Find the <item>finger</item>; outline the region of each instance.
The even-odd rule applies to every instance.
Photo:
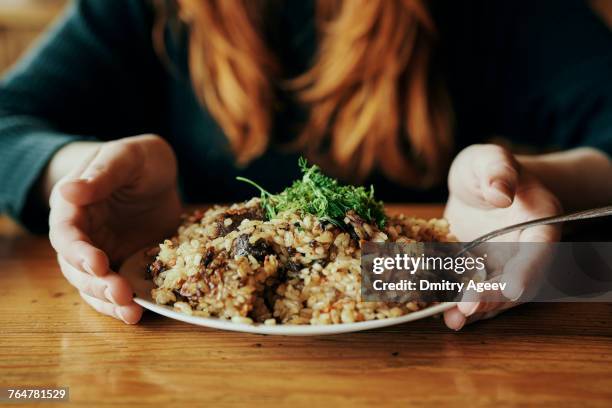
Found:
[[[459,302],[457,306],[458,310],[466,317],[473,315],[478,312],[481,307],[481,302],[477,301],[468,301],[464,302]]]
[[[518,164],[512,155],[508,151],[497,146],[492,146],[488,153],[480,156],[474,163],[474,171],[479,181],[480,188],[483,193],[485,201],[495,207],[504,208],[510,206],[513,202],[518,182],[519,172],[519,168]]]
[[[106,292],[106,285],[100,280],[75,268],[66,261],[63,257],[58,255],[58,262],[62,273],[69,283],[80,291],[97,298],[110,301],[114,301],[111,299],[106,297],[105,290]]]
[[[559,199],[544,187],[535,179],[531,175],[525,174],[521,181],[521,185],[516,195],[519,206],[519,210],[526,216],[518,221],[528,221],[534,219],[563,214],[563,209]],[[525,237],[531,240],[526,242],[540,242],[559,241],[561,228],[557,225],[546,225],[541,227],[530,228],[523,231]]]
[[[78,179],[85,170],[89,165],[100,149],[100,146],[92,151],[86,156],[84,160],[79,163],[75,166],[63,177],[53,186],[49,199],[49,204],[52,209],[58,198],[61,198],[60,187],[64,184],[72,180]]]
[[[111,142],[104,145],[82,173],[78,179],[66,181],[59,187],[61,195],[68,201],[79,206],[85,206],[99,201],[109,196],[120,187],[127,185],[138,177],[137,169],[145,160],[144,150],[140,147],[139,143]]]
[[[457,308],[463,315],[467,318],[485,313],[496,312],[502,311],[515,306],[516,306],[522,303],[518,302],[510,302],[501,300],[502,296],[500,296],[500,301],[491,301],[469,302],[462,302],[458,303]]]
[[[52,200],[49,218],[49,238],[52,245],[58,254],[62,255],[71,265],[80,270],[94,275],[102,276],[109,272],[109,261],[107,256],[104,252],[93,245],[89,236],[85,231],[89,229],[87,213],[83,208],[78,207],[67,201],[54,189],[55,196]]]
[[[66,279],[81,292],[101,300],[124,306],[131,305],[133,302],[132,290],[130,285],[125,278],[113,273],[101,278],[89,275],[73,267],[64,259],[58,255],[58,260],[62,272]]]
[[[506,299],[515,300],[520,298],[527,289],[536,290],[551,258],[554,248],[546,243],[558,241],[561,237],[561,228],[557,225],[543,225],[522,230],[518,237],[518,251],[505,265],[503,271],[503,279],[507,284],[503,292]],[[517,192],[517,204],[519,209],[528,216],[523,221],[527,221],[532,219],[554,215],[562,213],[562,208],[557,198],[544,188],[533,178],[524,173],[520,188]]]
[[[500,301],[486,301],[466,302],[462,302],[458,303],[457,307],[460,312],[467,318],[484,313],[500,309],[507,303],[507,299],[500,295]]]
[[[128,324],[135,324],[140,320],[143,311],[141,306],[134,304],[127,306],[118,306],[111,303],[105,302],[96,298],[80,292],[81,297],[93,308],[100,313],[119,319]]]
[[[510,152],[498,145],[473,145],[463,151],[454,162],[449,175],[449,189],[466,203],[484,208],[502,208],[510,206],[513,201],[518,183],[519,171],[519,165]]]
[[[457,331],[461,329],[465,325],[467,321],[466,317],[459,311],[457,307],[448,310],[444,312],[444,320],[447,327],[453,330]]]
[[[503,309],[509,300],[505,297],[502,289],[490,289],[485,291],[479,292],[473,289],[469,289],[463,292],[461,300],[457,305],[457,309],[467,318],[487,312]],[[503,284],[502,277],[503,276],[499,275],[486,280],[486,282],[497,284]]]
[[[484,302],[478,305],[476,311],[467,316],[463,314],[460,308],[461,303],[456,307],[445,312],[444,319],[447,326],[448,327],[456,331],[460,330],[467,325],[480,320],[489,319],[498,315],[502,312],[510,308],[520,305],[522,303],[512,302],[498,303]]]
[[[521,298],[527,290],[531,294],[540,287],[540,283],[549,262],[552,256],[552,248],[544,242],[523,242],[523,239],[529,239],[529,236],[536,237],[543,240],[550,236],[543,231],[527,234],[527,237],[522,234],[530,230],[525,230],[519,237],[520,242],[518,252],[507,262],[503,269],[502,275],[502,279],[506,284],[502,291],[504,297],[511,301],[515,301]]]
[[[50,227],[49,236],[50,241],[56,252],[64,258],[70,265],[79,270],[95,276],[103,276],[107,274],[110,269],[108,256],[101,250],[92,245],[90,239],[80,228],[69,221],[53,222]]]

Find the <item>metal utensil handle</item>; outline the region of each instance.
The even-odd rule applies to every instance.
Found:
[[[557,216],[546,217],[508,226],[488,233],[477,238],[472,241],[463,248],[461,252],[462,253],[482,243],[490,240],[496,237],[515,231],[541,225],[546,225],[579,220],[603,217],[608,216],[612,216],[612,205],[600,208],[585,210]]]

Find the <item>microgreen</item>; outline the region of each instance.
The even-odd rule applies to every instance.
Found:
[[[253,181],[242,176],[236,179],[252,185],[260,191],[262,206],[268,219],[274,219],[280,212],[291,211],[316,215],[320,220],[329,222],[341,228],[344,224],[344,218],[347,212],[352,210],[366,221],[375,223],[382,229],[386,218],[382,202],[375,199],[373,185],[369,189],[348,185],[340,185],[338,181],[323,174],[318,166],[314,165],[310,166],[305,158],[300,158],[298,164],[302,173],[302,179],[294,181],[292,185],[278,194],[272,194]]]

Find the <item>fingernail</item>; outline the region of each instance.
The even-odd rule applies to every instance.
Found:
[[[480,304],[479,302],[469,302],[472,303],[471,307],[468,309],[466,313],[463,314],[467,317],[468,317],[472,316],[477,310]]]
[[[95,274],[92,267],[91,266],[88,262],[84,261],[82,264],[83,269],[88,273],[92,275],[96,275]]]
[[[524,294],[525,288],[523,287],[519,287],[513,286],[515,287],[509,287],[508,290],[504,291],[503,293],[506,298],[513,302],[519,300],[522,296]]]
[[[463,319],[461,323],[458,327],[454,329],[456,331],[460,331],[464,326],[467,320],[468,319]]]
[[[108,287],[106,287],[105,291],[104,289],[104,294],[107,299],[108,300],[113,303],[116,304],[118,304],[112,295],[112,292],[110,288]]]
[[[505,199],[507,199],[510,204],[512,201],[512,189],[511,189],[509,184],[502,180],[495,180],[491,185],[492,188],[496,190],[503,195]]]
[[[81,180],[87,182],[89,182],[93,180],[99,172],[98,170],[89,168],[78,178]]]
[[[521,289],[519,293],[513,298],[512,299],[513,302],[518,301],[522,296],[524,292],[524,289]]]
[[[96,166],[90,167],[83,172],[80,177],[81,180],[91,181],[95,178],[99,176],[103,171],[102,167],[98,165]]]
[[[90,178],[85,178],[81,176],[77,179],[75,179],[68,182],[70,183],[84,183],[90,180]]]

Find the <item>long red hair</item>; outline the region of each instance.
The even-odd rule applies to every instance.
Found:
[[[436,37],[436,31],[423,0],[317,0],[316,15],[319,38],[318,52],[312,66],[299,77],[282,80],[282,64],[265,42],[263,34],[269,11],[275,4],[274,0],[178,0],[180,16],[189,26],[189,63],[192,82],[198,96],[223,129],[239,164],[245,164],[263,154],[269,144],[278,84],[294,94],[309,112],[309,118],[292,145],[341,175],[364,177],[376,168],[392,179],[405,185],[428,186],[440,180],[447,165],[452,145],[451,131],[452,115],[449,99],[440,80],[433,75],[432,60]]]

